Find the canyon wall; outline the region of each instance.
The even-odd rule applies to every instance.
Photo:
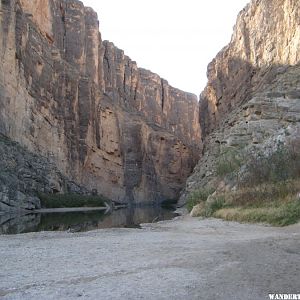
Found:
[[[218,165],[222,157],[226,157],[226,153],[234,153],[235,158],[243,157],[239,177],[244,173],[247,158],[255,153],[263,153],[266,157],[280,145],[289,146],[298,144],[300,140],[300,29],[300,4],[298,0],[252,0],[239,14],[230,43],[218,53],[215,59],[209,64],[207,72],[209,82],[200,97],[200,120],[204,144],[204,153],[193,173],[189,178],[181,198],[181,205],[185,202],[189,194],[198,189],[210,187],[214,190],[227,191],[237,189],[237,182],[228,176],[218,174]]]
[[[171,87],[168,82],[150,71],[138,68],[137,64],[111,43],[101,39],[97,15],[92,9],[84,7],[81,2],[74,0],[1,0],[0,14],[0,133],[21,145],[31,152],[45,157],[68,179],[88,189],[97,189],[99,193],[119,202],[129,201],[134,203],[149,202],[156,203],[168,199],[176,199],[198,160],[201,150],[201,133],[199,121],[199,108],[196,96]],[[65,192],[64,187],[57,183],[53,192]]]
[[[207,71],[208,83],[200,98],[200,118],[203,135],[207,135],[217,128],[226,117],[231,112],[239,105],[247,102],[256,93],[264,89],[264,85],[276,80],[276,76],[281,73],[284,73],[287,67],[295,65],[299,63],[300,55],[299,49],[300,45],[300,28],[299,24],[300,10],[300,1],[292,0],[252,0],[239,14],[230,43],[225,48],[221,50],[213,61],[209,65]]]

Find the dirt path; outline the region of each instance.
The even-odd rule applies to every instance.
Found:
[[[283,229],[253,225],[245,225],[225,222],[213,219],[200,221],[189,217],[156,224],[146,225],[141,229],[110,229],[81,233],[53,232],[32,233],[12,236],[0,236],[0,298],[7,299],[106,299],[209,299],[244,300],[269,299],[268,292],[295,293],[300,292],[300,225],[291,226]]]

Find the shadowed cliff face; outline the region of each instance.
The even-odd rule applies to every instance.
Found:
[[[92,9],[84,7],[81,2],[73,0],[35,0],[1,1],[0,88],[0,132],[26,147],[31,151],[43,155],[55,164],[62,173],[72,180],[90,189],[96,188],[99,192],[112,199],[121,201],[148,202],[177,198],[188,176],[197,162],[201,147],[201,137],[198,105],[196,96],[175,89],[157,75],[140,68],[119,49],[109,42],[103,42],[99,32],[97,15]]]
[[[206,136],[219,126],[221,121],[225,119],[231,111],[239,105],[248,101],[258,90],[263,88],[264,84],[269,82],[276,77],[277,71],[274,72],[278,66],[292,66],[298,63],[300,58],[299,48],[300,46],[300,30],[299,23],[300,5],[299,1],[293,0],[254,0],[239,14],[231,41],[216,57],[209,65],[207,71],[208,79],[208,83],[200,98],[200,114],[201,126],[204,136]]]

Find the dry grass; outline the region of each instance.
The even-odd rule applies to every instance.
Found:
[[[273,205],[277,202],[289,201],[291,197],[295,196],[300,190],[300,179],[296,180],[289,180],[281,182],[273,183],[266,183],[251,187],[241,188],[238,191],[224,194],[225,199],[226,203],[232,206],[253,207],[269,204]]]
[[[224,208],[215,212],[213,216],[219,218],[229,221],[236,221],[244,223],[267,223],[276,226],[284,226],[296,223],[300,221],[300,200],[295,200],[288,203],[275,207],[244,208],[239,207],[235,208]]]
[[[257,222],[266,223],[277,226],[283,226],[295,223],[300,221],[300,200],[297,195],[300,191],[300,180],[290,180],[285,182],[281,182],[276,184],[265,184],[250,188],[245,188],[235,192],[227,193],[223,195],[224,201],[223,207],[213,213],[213,217],[221,218],[226,220],[242,222],[249,222],[253,223]]]
[[[244,222],[261,222],[279,226],[288,225],[300,221],[300,139],[297,138],[286,144],[279,143],[274,146],[274,152],[268,153],[258,151],[246,153],[248,155],[244,155],[237,150],[225,149],[217,161],[217,168],[216,173],[221,178],[234,181],[236,185],[237,191],[225,192],[206,199],[208,195],[205,190],[198,190],[191,194],[188,204],[190,209],[198,203],[204,201],[205,205],[203,210],[201,210],[201,216],[207,217],[213,216],[229,220]]]

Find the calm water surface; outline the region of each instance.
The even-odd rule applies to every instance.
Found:
[[[139,228],[141,223],[146,223],[157,222],[163,220],[168,220],[174,218],[176,215],[173,210],[159,207],[133,207],[131,208],[125,208],[113,211],[112,213],[106,214],[102,211],[77,212],[59,213],[53,213],[31,214],[17,216],[8,214],[4,215],[0,215],[0,234],[14,234],[30,232],[47,231],[64,231],[68,230],[74,232],[86,231],[103,228]]]

